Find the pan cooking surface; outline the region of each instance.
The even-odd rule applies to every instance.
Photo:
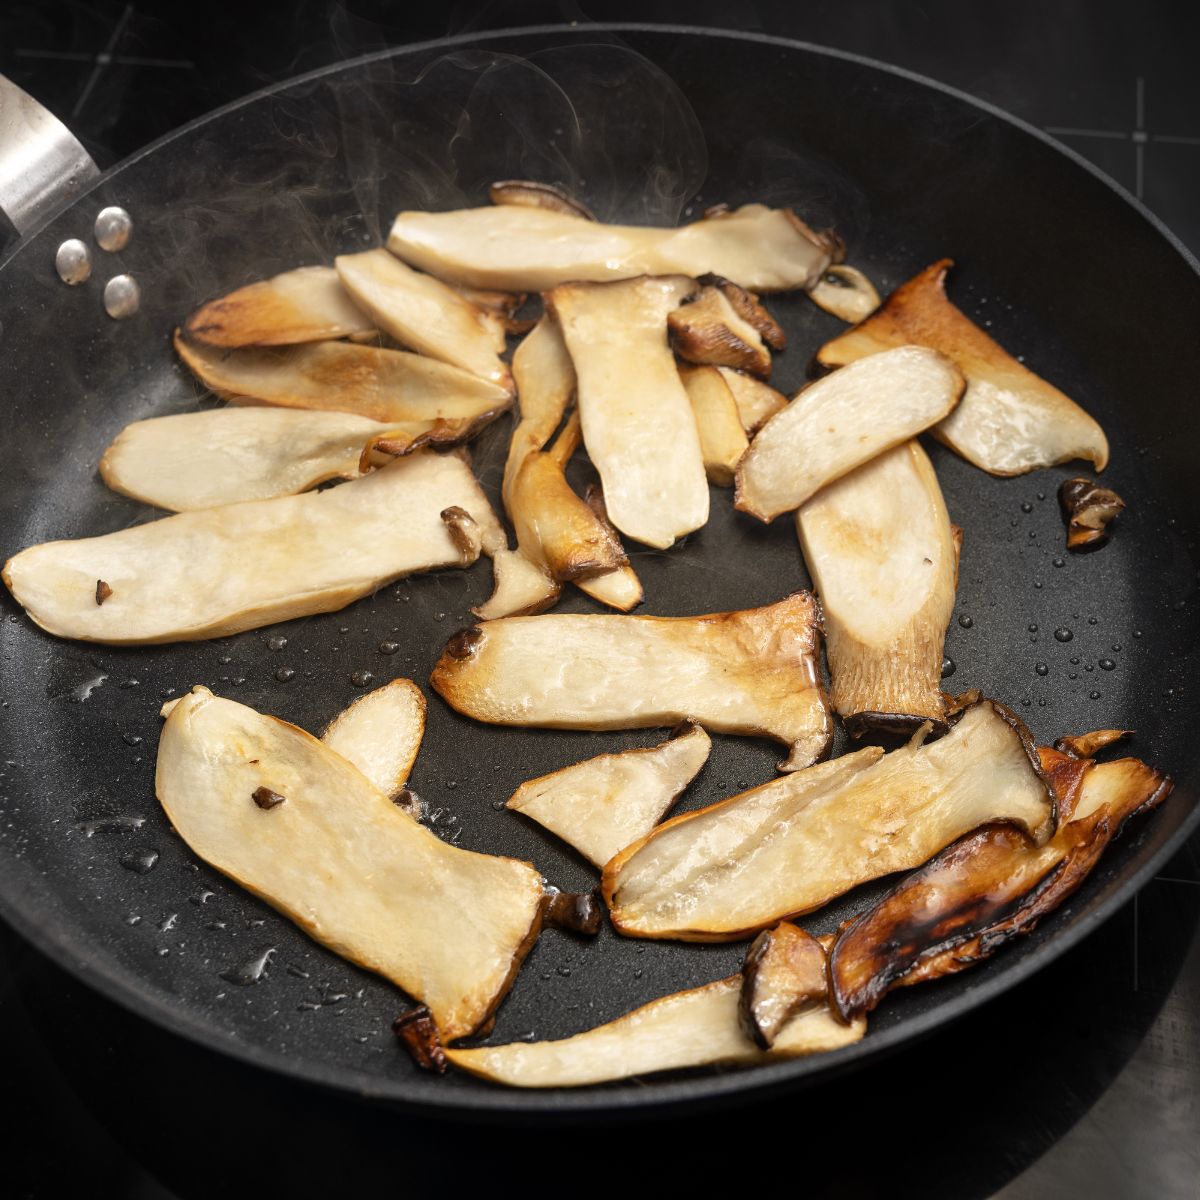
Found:
[[[521,1111],[696,1101],[814,1078],[933,1028],[1033,971],[1113,910],[1183,836],[1196,811],[1195,699],[1187,682],[1197,643],[1191,448],[1200,443],[1191,389],[1200,369],[1193,319],[1200,290],[1193,266],[1141,212],[1080,165],[1012,121],[946,91],[844,56],[762,38],[626,29],[616,36],[536,30],[424,47],[326,72],[226,110],[126,163],[0,269],[0,391],[9,406],[0,497],[4,555],[40,540],[105,533],[156,514],[105,489],[94,470],[102,449],[129,420],[195,408],[200,393],[169,349],[171,327],[201,301],[254,279],[378,241],[396,209],[481,203],[493,177],[553,177],[579,190],[603,218],[672,221],[713,201],[791,203],[816,226],[837,225],[858,264],[886,291],[945,253],[958,259],[950,293],[966,312],[1100,419],[1114,449],[1104,480],[1129,502],[1110,545],[1094,555],[1068,555],[1055,491],[1082,463],[1000,481],[929,445],[952,517],[966,529],[957,606],[947,641],[948,690],[978,686],[1016,709],[1041,741],[1103,725],[1137,729],[1131,752],[1175,774],[1178,790],[1158,815],[1132,826],[1077,895],[1022,943],[959,978],[889,996],[860,1046],[832,1055],[744,1072],[713,1072],[552,1096],[501,1091],[457,1073],[438,1080],[416,1074],[388,1031],[401,995],[312,943],[286,920],[196,859],[167,825],[152,791],[161,701],[198,683],[316,732],[363,690],[404,674],[423,686],[442,646],[491,588],[488,566],[406,579],[342,611],[206,643],[123,649],[58,641],[36,630],[5,593],[0,661],[3,761],[0,783],[0,901],[16,927],[106,991],[171,1028],[284,1072],[413,1105]],[[460,846],[529,858],[560,889],[593,888],[596,871],[538,826],[500,809],[519,782],[597,753],[656,743],[661,731],[599,734],[495,729],[467,721],[431,695],[427,733],[412,782],[436,831]],[[618,938],[607,927],[593,943],[546,930],[500,1011],[494,1040],[565,1037],[665,993],[735,972],[746,947],[657,944]],[[809,582],[787,517],[767,527],[732,511],[729,491],[714,489],[711,523],[668,554],[630,547],[652,614],[683,615],[768,603]],[[107,320],[99,300],[105,274],[69,291],[52,275],[53,248],[111,202],[131,209],[139,234],[114,262],[142,282],[142,313],[123,324]],[[773,776],[777,746],[716,735],[711,759],[678,810],[699,807]],[[769,302],[790,336],[772,382],[788,391],[803,383],[812,352],[843,325],[798,295]],[[504,418],[474,444],[475,463],[495,505],[509,422]],[[863,888],[804,923],[822,933],[884,889]],[[578,592],[554,611],[596,611]]]

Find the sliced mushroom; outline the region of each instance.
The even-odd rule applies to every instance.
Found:
[[[468,565],[440,514],[454,505],[467,510],[483,528],[500,528],[466,462],[459,456],[420,451],[364,477],[324,491],[183,513],[93,538],[45,543],[20,552],[4,565],[3,580],[37,625],[58,636],[110,643],[158,643],[218,637],[302,616],[335,610],[391,581],[417,571]],[[101,608],[93,602],[96,578],[109,580],[114,593]]]
[[[531,818],[563,839],[598,867],[603,867],[619,850],[644,836],[652,829],[703,767],[711,748],[711,740],[701,727],[691,722],[676,736],[655,747],[601,755],[521,784],[506,806]]]
[[[576,283],[559,286],[545,296],[569,350],[578,380],[577,400],[587,451],[600,476],[612,524],[626,535],[659,549],[668,548],[678,538],[706,524],[709,511],[709,495],[696,423],[666,339],[667,316],[696,287],[692,280],[677,276],[658,278],[646,277],[605,284]]]
[[[689,717],[711,731],[767,736],[789,746],[788,771],[808,765],[826,752],[832,728],[816,666],[818,614],[811,594],[798,592],[775,604],[757,609],[684,618],[554,614],[489,622],[454,636],[430,676],[434,688],[459,712],[492,724],[596,730],[672,726]]]
[[[591,576],[578,578],[573,581],[574,585],[595,599],[622,612],[628,612],[642,602],[644,594],[640,580],[632,566],[626,564]],[[617,537],[608,517],[602,489],[598,484],[589,484],[585,491],[584,499],[599,521]]]
[[[403,211],[394,219],[387,249],[413,265],[451,283],[515,291],[543,291],[571,281],[609,281],[643,275],[718,275],[749,289],[766,292],[810,287],[831,263],[834,254],[828,240],[814,233],[789,210],[750,204],[716,218],[707,218],[676,228],[607,225],[545,207],[503,206],[441,212]]]
[[[680,375],[691,403],[700,442],[707,477],[710,482],[719,486],[732,486],[736,466],[749,444],[733,394],[718,370],[711,366],[680,368]]]
[[[505,994],[539,931],[544,891],[538,871],[527,863],[465,851],[445,843],[403,813],[354,766],[304,731],[197,687],[176,706],[162,727],[155,789],[172,826],[196,854],[287,915],[317,940],[357,964],[381,974],[428,1006],[445,1041],[472,1033],[486,1021]],[[261,786],[286,796],[287,802],[264,813],[249,798]]]
[[[719,372],[733,395],[742,425],[747,435],[752,435],[773,416],[788,405],[787,398],[764,382],[753,377],[727,367],[717,367]]]
[[[937,349],[953,361],[968,380],[961,405],[934,429],[935,435],[968,461],[995,475],[1010,476],[1077,458],[1090,459],[1100,471],[1108,461],[1108,444],[1102,429],[1092,417],[1060,391],[1022,365],[950,302],[945,293],[945,276],[953,260],[942,259],[899,288],[875,315],[821,347],[817,359],[825,366],[837,367],[901,344],[918,344]]]
[[[493,183],[489,188],[489,198],[493,204],[539,208],[595,222],[595,217],[585,205],[555,185],[536,182],[507,180]]]
[[[474,606],[471,611],[481,619],[490,620],[508,616],[539,613],[555,603],[561,594],[561,587],[544,568],[522,554],[506,547],[493,555],[494,589],[489,599],[481,605]]]
[[[947,358],[923,347],[907,346],[875,355],[809,385],[763,426],[738,466],[734,506],[767,522],[782,512],[798,508],[823,487],[885,451],[909,439],[943,419],[958,402],[964,387],[962,376]]]
[[[446,1050],[446,1056],[454,1066],[496,1083],[531,1088],[582,1086],[669,1070],[717,1064],[750,1065],[834,1050],[861,1040],[866,1031],[865,1018],[843,1025],[826,1006],[798,1016],[784,1028],[770,1051],[760,1050],[740,1028],[737,1011],[742,977],[736,976],[693,989],[662,997],[604,1025],[558,1041],[510,1043],[502,1046]]]
[[[723,942],[744,937],[781,920],[815,910],[863,882],[919,865],[955,839],[987,822],[1004,821],[1019,825],[1041,844],[1049,838],[1055,826],[1054,796],[1023,726],[1012,713],[992,701],[982,701],[967,708],[947,735],[929,744],[912,743],[887,755],[875,746],[773,781],[705,809],[675,817],[623,851],[605,867],[602,886],[615,929],[629,936]]]
[[[393,799],[403,790],[421,745],[425,726],[426,702],[420,690],[411,680],[399,678],[360,697],[335,717],[320,738],[326,746],[353,764],[381,792]]]
[[[878,292],[867,276],[858,269],[845,264],[834,264],[825,271],[817,283],[808,290],[809,297],[822,309],[848,322],[855,323],[865,319],[879,307],[881,300]]]
[[[833,704],[854,737],[873,729],[910,731],[927,719],[942,727],[946,718],[941,679],[945,633],[953,612],[957,555],[950,521],[932,464],[918,443],[911,440],[875,458],[818,492],[797,513],[797,534],[822,607]]]
[[[1073,758],[1082,759],[1090,758],[1104,748],[1133,735],[1133,730],[1101,729],[1078,735],[1066,736],[1055,740],[1054,749]]]
[[[766,344],[773,350],[782,351],[786,348],[787,340],[785,331],[762,304],[759,297],[753,292],[719,276],[709,275],[698,280],[703,284],[717,288],[728,301],[736,313],[756,330]]]
[[[309,267],[293,270],[239,289],[222,298],[210,302],[188,317],[182,332],[189,341],[227,349],[256,346],[274,346],[326,340],[373,333],[376,327],[369,315],[357,306],[342,287],[335,269],[328,267]]]
[[[739,1015],[743,1030],[763,1050],[771,1048],[779,1035],[798,1014],[813,1007],[828,1008],[827,951],[817,939],[790,922],[784,922],[770,930],[766,930],[757,937],[748,951],[743,965]]]
[[[744,370],[765,380],[771,373],[771,356],[759,332],[751,323],[740,316],[724,293],[716,287],[705,286],[690,300],[669,314],[668,323],[673,348],[680,357],[691,363],[718,365]]]
[[[1064,481],[1059,487],[1058,494],[1067,528],[1067,549],[1075,551],[1098,548],[1107,542],[1110,535],[1109,524],[1126,505],[1118,494],[1085,478],[1075,478]]]
[[[504,321],[494,313],[469,302],[458,292],[433,277],[419,273],[382,248],[356,254],[339,256],[334,262],[343,286],[359,306],[369,314],[378,326],[405,346],[433,358],[456,366],[511,392],[513,384],[508,366],[499,359],[506,346]]]

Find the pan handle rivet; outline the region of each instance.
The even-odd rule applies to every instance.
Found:
[[[109,316],[117,320],[126,318],[134,314],[138,309],[140,301],[140,290],[136,281],[131,275],[123,274],[111,278],[104,287],[104,305]]]
[[[95,240],[104,251],[116,252],[125,248],[131,237],[133,229],[133,222],[128,212],[119,206],[110,206],[103,209],[96,217],[94,228]]]
[[[64,241],[56,251],[55,264],[57,272],[62,281],[73,286],[83,283],[90,277],[91,271],[90,251],[83,241],[74,238]]]

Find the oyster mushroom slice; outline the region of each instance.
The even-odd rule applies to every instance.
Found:
[[[680,357],[691,363],[721,365],[744,370],[759,377],[769,378],[771,370],[771,356],[757,328],[737,312],[725,294],[716,287],[706,286],[701,289],[694,298],[669,314],[668,323],[673,348]]]
[[[718,486],[731,486],[737,465],[749,444],[733,394],[718,370],[711,366],[681,367],[680,372],[692,409],[699,435],[707,479]]]
[[[543,888],[539,873],[527,863],[462,850],[447,844],[402,812],[351,763],[300,729],[198,688],[174,707],[163,728],[158,753],[155,790],[172,825],[195,853],[292,919],[317,940],[357,964],[381,974],[429,1007],[445,1041],[469,1034],[485,1022],[504,995],[540,928]],[[257,807],[251,795],[262,786],[285,798],[268,811]]]
[[[809,298],[822,309],[848,322],[856,323],[862,321],[878,308],[881,302],[880,296],[868,277],[862,271],[846,264],[836,264],[829,267],[814,286],[808,289]]]
[[[707,218],[676,228],[609,225],[542,207],[500,206],[436,213],[404,210],[395,218],[386,247],[399,258],[450,283],[515,291],[543,291],[571,281],[608,281],[644,275],[718,275],[753,291],[775,291],[809,287],[818,280],[832,260],[830,246],[788,211],[751,203],[719,217]]]
[[[818,352],[818,361],[829,368],[843,365],[901,344],[919,344],[941,351],[959,367],[968,382],[961,404],[933,430],[935,435],[968,461],[994,475],[1011,476],[1078,458],[1088,459],[1101,471],[1108,461],[1108,445],[1103,430],[1093,418],[1066,395],[1021,364],[950,302],[945,293],[945,278],[953,260],[942,259],[899,288],[873,316],[829,342]]]
[[[247,286],[203,306],[186,320],[182,332],[189,341],[227,349],[255,346],[273,346],[327,340],[372,333],[376,327],[370,316],[357,306],[343,288],[334,268],[320,266],[296,269]]]
[[[952,841],[985,823],[1003,821],[1021,826],[1038,842],[1045,842],[1055,826],[1054,794],[1042,773],[1025,730],[1015,716],[992,701],[981,701],[967,708],[947,735],[932,743],[919,744],[919,738],[886,755],[875,746],[776,780],[710,807],[671,819],[607,864],[601,885],[617,931],[631,936],[720,942],[744,937],[783,919],[815,910],[863,882],[919,865]]]
[[[700,442],[687,394],[681,382],[666,337],[667,316],[696,286],[690,278],[646,277],[605,284],[575,283],[558,286],[545,299],[557,320],[577,374],[577,399],[587,451],[601,478],[610,520],[619,531],[658,549],[668,548],[680,537],[706,524],[709,512],[709,497]]]
[[[691,722],[677,736],[657,746],[601,755],[523,783],[507,802],[507,807],[531,818],[563,839],[598,867],[603,867],[619,850],[644,836],[653,828],[702,768],[711,750],[711,740],[701,727]]]
[[[735,506],[767,522],[782,512],[798,508],[823,487],[894,446],[909,439],[943,419],[957,404],[965,384],[956,367],[939,353],[919,346],[905,346],[871,356],[808,386],[761,428],[737,469]]]
[[[917,441],[909,441],[875,458],[818,492],[797,513],[797,534],[822,607],[833,705],[853,735],[859,736],[871,728],[911,730],[928,718],[940,726],[946,720],[941,678],[945,633],[953,612],[957,555],[948,513],[932,465]]]
[[[506,390],[512,390],[512,375],[500,358],[506,346],[504,319],[474,304],[434,277],[418,273],[382,248],[356,254],[339,256],[334,262],[344,288],[380,328],[406,346],[432,358],[457,366]]]
[[[364,477],[321,492],[229,505],[171,516],[98,537],[45,543],[22,551],[6,562],[2,579],[35,622],[57,636],[109,643],[160,643],[218,637],[305,615],[336,610],[389,582],[417,571],[469,565],[440,515],[451,507],[463,508],[483,529],[500,528],[467,463],[459,456],[420,451]],[[96,579],[108,580],[113,592],[101,607],[95,604]]]
[[[688,717],[708,730],[764,736],[786,744],[791,754],[784,770],[806,766],[826,752],[832,728],[817,670],[818,613],[811,594],[798,592],[775,604],[758,609],[681,618],[604,615],[549,615],[492,621],[454,636],[432,672],[431,684],[454,709],[478,720],[502,725],[603,730],[673,726]]]
[[[816,1006],[828,1008],[828,966],[826,950],[819,940],[790,922],[784,922],[758,936],[748,951],[743,965],[739,1017],[744,1031],[761,1049],[769,1049],[791,1020],[804,1010]]]
[[[446,1050],[446,1056],[454,1066],[496,1083],[531,1088],[583,1086],[667,1070],[718,1064],[751,1065],[834,1050],[860,1041],[866,1032],[865,1018],[843,1025],[826,1006],[796,1017],[782,1030],[770,1051],[759,1049],[742,1030],[737,1019],[741,977],[736,976],[693,989],[661,997],[611,1022],[559,1041],[510,1043],[502,1046]]]
[[[326,746],[349,761],[381,792],[393,799],[403,790],[421,745],[425,726],[426,702],[420,690],[411,680],[399,678],[360,697],[335,717],[320,738]]]
[[[386,423],[464,419],[475,420],[507,410],[512,402],[509,390],[461,369],[417,354],[343,342],[330,342],[273,349],[247,349],[226,352],[186,342],[177,332],[174,346],[185,363],[207,387],[223,397],[239,397],[282,407],[348,412]]]
[[[752,435],[776,413],[787,407],[789,402],[786,397],[762,381],[738,371],[725,367],[716,367],[733,396],[742,425],[747,435]]]

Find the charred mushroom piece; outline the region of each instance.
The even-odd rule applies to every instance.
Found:
[[[196,854],[287,915],[318,941],[357,964],[379,973],[428,1006],[444,1041],[471,1034],[487,1020],[505,994],[540,928],[544,890],[538,872],[527,863],[462,850],[447,844],[399,810],[349,762],[300,729],[198,688],[178,703],[162,728],[155,789],[170,822]],[[245,798],[265,781],[285,792],[288,800],[265,819]]]
[[[953,260],[940,260],[893,293],[879,312],[822,347],[817,358],[824,366],[839,367],[900,344],[919,344],[940,351],[956,364],[968,380],[961,404],[933,430],[935,435],[968,461],[995,475],[1010,476],[1077,458],[1090,459],[1100,471],[1108,462],[1108,444],[1100,425],[1076,403],[1016,360],[950,302],[944,291],[945,278]]]
[[[440,1074],[446,1073],[448,1065],[437,1027],[428,1008],[423,1005],[403,1011],[394,1021],[391,1028],[418,1068]]]
[[[808,386],[763,426],[737,468],[735,506],[765,521],[802,505],[822,488],[866,462],[937,423],[957,404],[965,383],[956,368],[942,354],[917,346],[906,346],[872,356]]]
[[[692,406],[708,481],[719,486],[732,486],[737,465],[749,444],[733,394],[721,374],[714,366],[681,368],[680,374]]]
[[[985,823],[1002,821],[1021,826],[1037,843],[1045,843],[1055,827],[1054,797],[1026,731],[1015,716],[993,701],[983,701],[967,709],[947,735],[927,745],[918,740],[888,754],[873,746],[776,780],[710,807],[673,818],[625,850],[606,866],[601,884],[615,929],[630,936],[698,941],[739,940],[784,919],[815,910],[863,882],[919,865],[957,838]]]
[[[603,907],[600,898],[595,891],[583,893],[566,893],[548,889],[544,905],[544,922],[548,926],[590,937],[597,935],[602,925]]]
[[[748,951],[743,965],[739,1015],[743,1030],[762,1050],[770,1049],[779,1035],[798,1014],[813,1007],[828,1008],[827,951],[817,939],[790,922],[784,922],[758,936]]]
[[[717,275],[707,275],[698,280],[703,284],[717,288],[739,316],[756,330],[764,342],[773,350],[782,351],[786,348],[787,340],[785,331],[763,305],[755,293]]]
[[[112,589],[110,585],[102,579],[97,579],[95,589],[95,602],[97,606],[102,605],[112,594]]]
[[[718,371],[733,395],[742,425],[747,435],[751,436],[775,414],[788,406],[787,398],[764,382],[753,377],[727,367],[717,367]]]
[[[534,820],[563,839],[598,867],[603,867],[619,850],[648,834],[696,776],[708,758],[712,741],[700,726],[690,722],[683,733],[655,747],[601,755],[523,783],[507,802],[507,807]]]
[[[832,702],[854,737],[873,729],[910,731],[927,719],[944,727],[946,713],[940,685],[945,633],[953,612],[957,555],[951,525],[933,467],[916,440],[890,450],[823,489],[798,510],[797,528],[805,559],[823,608]]]
[[[723,292],[713,286],[701,288],[697,295],[669,314],[668,323],[673,348],[680,357],[691,363],[718,365],[745,370],[764,379],[769,377],[771,370],[771,355],[754,325],[740,316]]]
[[[1113,491],[1085,478],[1074,478],[1063,482],[1059,487],[1058,494],[1067,528],[1067,549],[1075,551],[1098,548],[1108,541],[1110,534],[1109,524],[1125,507],[1124,501]]]
[[[544,209],[568,216],[581,218],[588,221],[596,221],[595,216],[585,205],[560,188],[551,184],[527,181],[506,180],[493,183],[489,188],[489,198],[494,205],[502,206],[506,205]]]
[[[820,308],[850,323],[861,322],[879,307],[881,300],[878,292],[867,276],[858,269],[845,264],[834,264],[827,269],[816,284],[808,290],[808,295]]]
[[[686,618],[603,615],[549,615],[487,622],[452,640],[431,674],[432,685],[454,709],[478,720],[503,725],[604,730],[672,726],[689,717],[708,730],[770,737],[789,746],[788,771],[805,766],[827,752],[832,727],[817,669],[818,613],[811,594],[798,592],[775,604],[757,609]]]
[[[1088,759],[1106,747],[1133,735],[1133,730],[1101,729],[1078,735],[1065,736],[1055,741],[1054,750],[1076,759]]]
[[[361,696],[334,718],[320,738],[328,748],[349,761],[380,791],[393,800],[403,791],[422,742],[425,726],[426,702],[420,690],[410,679],[398,678],[386,685]]]

